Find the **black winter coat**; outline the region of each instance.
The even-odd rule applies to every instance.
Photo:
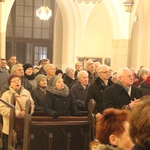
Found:
[[[138,144],[135,144],[134,148],[133,146],[133,150],[146,150],[146,149],[144,149],[140,146]],[[148,148],[147,150],[150,150]]]
[[[64,78],[64,83],[69,87],[67,88],[72,89],[70,88],[78,82],[79,81],[75,78],[76,79],[73,79],[66,75]]]
[[[76,105],[73,101],[72,95],[69,93],[70,94],[66,97],[59,96],[55,94],[53,94],[48,91],[47,92],[45,96],[45,104],[44,111],[48,116],[55,117],[55,114],[58,113],[60,117],[61,116],[68,116],[72,115],[75,116],[80,114],[78,109],[77,109]],[[58,117],[57,115],[56,117]]]
[[[82,87],[81,83],[76,83],[73,87],[72,85],[71,92],[71,93],[76,104],[79,110],[86,110],[85,101],[86,101],[86,97],[89,86],[88,84],[84,90],[83,85]]]
[[[103,103],[104,101],[104,109],[109,108],[117,108],[121,109],[124,105],[128,105],[131,101],[132,100],[134,100],[134,98],[138,99],[142,97],[143,95],[143,94],[142,90],[134,86],[131,87],[131,96],[128,95],[128,94],[122,86],[116,83],[116,84],[104,90]]]
[[[143,81],[140,85],[140,89],[142,90],[144,95],[150,95],[150,85],[147,84]]]
[[[39,87],[33,91],[32,96],[32,97],[34,101],[35,107],[35,111],[43,111],[44,109],[44,99],[45,95],[43,91],[41,91]]]
[[[92,83],[89,87],[87,94],[86,101],[86,105],[88,109],[88,104],[90,100],[90,99],[94,99],[96,102],[96,111],[102,113],[104,108],[103,107],[103,93],[104,89],[114,84],[111,80],[108,80],[108,85],[106,86],[101,78],[98,77],[94,82],[95,83]]]

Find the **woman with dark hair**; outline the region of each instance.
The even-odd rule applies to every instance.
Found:
[[[24,75],[29,81],[32,86],[32,91],[36,89],[37,88],[37,84],[35,78],[35,76],[33,70],[33,66],[31,64],[27,63],[23,65],[24,73]]]
[[[133,146],[133,144],[129,136],[129,132],[128,131],[129,127],[128,116],[128,111],[126,110],[122,110],[111,108],[104,110],[103,114],[99,116],[98,120],[97,118],[96,131],[96,137],[99,141],[100,143],[96,148],[96,150],[131,150]]]
[[[150,94],[149,96],[147,95],[148,96],[143,96],[140,101],[134,108],[131,112],[130,119],[130,130],[129,130],[132,141],[135,143],[133,150],[150,150]]]

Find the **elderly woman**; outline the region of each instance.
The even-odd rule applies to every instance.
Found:
[[[64,82],[69,88],[70,90],[71,88],[71,87],[77,83],[78,81],[75,77],[74,73],[74,69],[69,67],[68,68],[67,67],[65,71],[66,75],[64,78]]]
[[[64,83],[62,78],[59,76],[54,76],[50,78],[48,82],[47,91],[45,98],[45,104],[44,111],[46,114],[47,115],[55,118],[59,116],[67,116],[74,115],[79,116],[83,114],[80,114],[78,109],[77,109],[76,105],[73,101],[72,95],[70,94],[69,89]]]
[[[31,102],[31,113],[33,113],[34,107],[34,103],[31,96],[29,91],[25,89],[24,88],[21,84],[21,80],[19,76],[15,75],[11,75],[8,80],[9,88],[10,89],[3,93],[2,98],[4,100],[9,103],[11,103],[11,98],[14,94],[16,102],[15,105],[15,112],[16,117],[24,118],[25,114],[25,105],[27,100],[30,100]],[[0,114],[2,115],[3,119],[3,130],[2,130],[4,137],[4,149],[7,150],[8,137],[9,129],[9,124],[10,108],[5,104],[1,102],[0,103]]]
[[[142,82],[146,81],[147,78],[150,74],[150,69],[148,68],[143,67],[139,72],[139,79],[133,83],[133,85],[139,87],[139,86]]]
[[[103,115],[100,115],[98,119],[97,118],[96,131],[96,137],[99,141],[100,142],[98,146],[96,146],[96,150],[131,150],[133,146],[133,144],[129,136],[129,131],[128,133],[129,128],[128,115],[128,111],[126,110],[122,110],[111,108],[104,110]]]
[[[43,111],[44,109],[44,98],[46,94],[47,81],[47,77],[46,76],[42,74],[38,74],[35,79],[36,79],[37,85],[37,89],[35,89],[32,93],[32,97],[34,101],[35,105],[35,111]]]

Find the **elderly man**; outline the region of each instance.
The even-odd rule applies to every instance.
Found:
[[[93,83],[96,78],[97,78],[97,73],[96,75],[95,69],[94,62],[90,59],[86,62],[85,67],[89,75],[89,83]]]
[[[44,67],[44,72],[45,70],[46,74],[48,80],[55,75],[56,71],[56,68],[54,64],[46,64]]]
[[[26,89],[31,93],[32,91],[32,86],[27,78],[24,77],[24,71],[22,65],[23,64],[14,64],[12,67],[11,71],[11,75],[16,75],[20,77],[21,78],[21,82],[22,86]],[[9,89],[9,86],[7,80],[2,87],[1,94],[2,94]]]
[[[10,71],[11,71],[12,66],[19,63],[17,60],[16,56],[14,55],[12,55],[9,59],[7,63],[8,66]]]
[[[109,66],[105,65],[100,65],[100,66],[98,70],[98,76],[96,80],[95,79],[94,83],[91,84],[88,90],[86,101],[86,106],[88,106],[88,101],[89,103],[90,99],[94,99],[96,102],[96,112],[98,112],[102,113],[103,111],[103,93],[104,89],[108,87],[109,86],[113,85],[113,82],[109,79],[111,74],[111,72],[109,71],[111,71]]]
[[[8,69],[7,71],[6,66],[7,62],[6,64],[6,59],[0,59],[0,92],[3,85],[8,79],[10,75]]]
[[[122,67],[124,68],[120,68],[117,73],[117,83],[110,87],[106,89],[105,89],[103,98],[104,108],[104,109],[112,107],[114,108],[121,109],[123,108],[131,110],[129,109],[131,109],[136,105],[139,100],[143,95],[142,91],[138,88],[132,85],[133,83],[133,75],[131,71],[126,67]]]
[[[72,95],[77,106],[79,110],[86,110],[85,104],[87,91],[88,91],[89,83],[88,85],[89,78],[88,80],[88,75],[87,71],[83,70],[81,70],[77,75],[78,81],[80,82],[76,83],[73,87],[72,85],[71,91]]]

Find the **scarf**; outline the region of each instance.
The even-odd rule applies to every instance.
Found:
[[[46,94],[46,87],[38,86],[41,91],[45,94]]]
[[[66,97],[69,95],[69,88],[65,85],[64,89],[60,90],[56,89],[56,87],[52,86],[47,86],[47,91],[51,93],[59,96]]]
[[[35,79],[35,75],[33,74],[29,75],[25,74],[24,76],[29,80],[34,80]]]
[[[116,82],[116,83],[124,88],[126,92],[127,92],[130,97],[131,95],[131,86],[127,87],[123,86],[121,82],[119,81]]]

